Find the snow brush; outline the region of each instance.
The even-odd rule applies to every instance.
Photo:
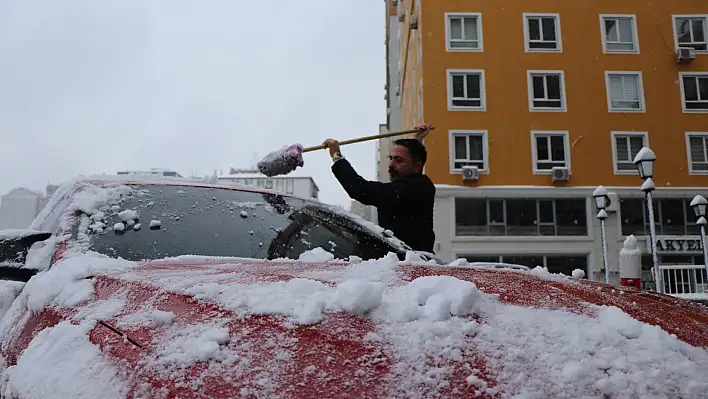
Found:
[[[298,167],[304,166],[304,161],[302,155],[304,153],[327,148],[324,144],[311,147],[304,147],[300,144],[294,144],[270,153],[263,158],[257,165],[258,170],[263,174],[268,177],[287,174],[293,171]],[[411,130],[392,132],[381,134],[362,137],[341,141],[339,146],[378,139],[404,135],[408,134],[419,133],[425,129],[417,128]]]

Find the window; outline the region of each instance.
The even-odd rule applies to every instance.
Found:
[[[676,236],[695,235],[699,235],[699,229],[695,223],[695,219],[693,215],[693,211],[690,206],[690,199],[673,199],[664,198],[660,199],[654,199],[653,203],[654,207],[655,227],[657,235],[672,235]],[[648,236],[650,231],[648,212],[645,199],[620,199],[620,214],[622,229],[622,235],[627,236],[631,234],[639,236]]]
[[[601,15],[600,19],[602,34],[603,51],[606,53],[639,53],[639,48],[636,18],[634,15]]]
[[[371,233],[363,226],[349,216],[335,213],[316,202],[284,197],[278,194],[255,193],[236,190],[164,185],[133,185],[133,189],[142,191],[152,199],[149,203],[139,196],[125,196],[121,201],[121,206],[138,212],[143,229],[127,228],[121,231],[107,230],[100,232],[91,228],[89,232],[89,249],[99,253],[132,261],[139,261],[184,255],[243,257],[260,259],[297,258],[302,253],[318,247],[325,248],[342,259],[355,255],[365,259],[378,259],[390,252],[398,252],[381,237]],[[106,212],[106,224],[111,226],[120,220],[117,214]],[[72,228],[74,235],[79,228],[80,219],[88,219],[85,213],[76,218]],[[148,228],[147,222],[152,219],[161,220],[161,228]],[[249,216],[243,219],[239,210],[246,210]],[[238,204],[249,204],[248,209],[242,209]]]
[[[290,178],[289,178],[287,179],[286,180],[286,186],[285,190],[287,194],[293,194],[294,190],[294,179]]]
[[[708,112],[708,73],[697,73],[680,73],[681,90],[683,101],[683,112]]]
[[[562,71],[528,71],[528,84],[530,108],[531,111],[566,111],[564,75]]]
[[[689,171],[692,173],[708,173],[708,133],[687,133],[687,146],[689,165]]]
[[[637,169],[633,162],[635,156],[640,151],[642,147],[648,146],[648,134],[645,132],[611,132],[614,163],[614,170],[615,174],[638,174]]]
[[[482,171],[487,171],[487,160],[488,156],[487,139],[487,131],[450,131],[452,148],[451,149],[451,157],[452,163],[451,168],[454,172],[461,170],[463,166],[477,166]]]
[[[518,199],[511,199],[455,198],[456,236],[582,236],[587,235],[587,202],[585,198],[577,199],[536,199],[532,198]]]
[[[466,13],[454,14],[446,13],[446,47],[447,51],[483,51],[482,28],[482,17],[480,13]]]
[[[568,132],[553,132],[533,131],[532,136],[533,166],[534,172],[539,173],[551,172],[553,167],[570,167],[570,161],[568,143]]]
[[[455,203],[456,231],[456,236],[467,236],[486,235],[488,230],[487,227],[487,201],[484,199],[462,198],[456,198]]]
[[[698,52],[708,52],[708,16],[704,15],[681,15],[679,16],[674,16],[673,19],[675,38],[675,43],[676,47],[688,47],[693,48]]]
[[[550,273],[562,273],[567,275],[571,275],[573,270],[578,269],[585,270],[587,279],[588,255],[574,255],[551,255],[547,256],[541,255],[504,255],[500,256],[494,255],[458,255],[457,258],[466,258],[469,262],[498,263],[516,264],[533,268],[537,266],[547,267]]]
[[[644,112],[645,108],[643,91],[642,76],[641,72],[616,72],[606,72],[606,82],[609,112]]]
[[[526,52],[558,52],[562,51],[562,45],[560,27],[560,19],[559,14],[524,14],[524,29]]]
[[[448,70],[448,108],[451,110],[485,110],[485,91],[484,70]]]

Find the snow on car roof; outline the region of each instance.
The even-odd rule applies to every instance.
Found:
[[[257,267],[247,263],[210,266],[209,271],[175,264],[152,267],[90,254],[71,258],[31,280],[0,325],[0,336],[9,333],[21,318],[23,304],[36,313],[45,307],[76,308],[74,323],[61,323],[35,335],[6,382],[26,397],[51,392],[50,397],[74,397],[78,391],[94,393],[107,388],[122,398],[131,382],[121,377],[120,362],[109,363],[87,338],[95,320],[109,320],[128,334],[138,330],[145,346],[130,374],[167,380],[170,387],[217,379],[221,385],[194,385],[205,397],[219,391],[268,397],[297,390],[303,398],[311,388],[327,394],[345,389],[341,397],[541,397],[700,397],[708,387],[705,377],[708,359],[706,324],[696,324],[707,313],[670,297],[651,302],[637,290],[613,294],[607,285],[560,276],[551,280],[541,279],[538,272],[459,268],[407,267],[392,256],[352,264],[263,262]],[[181,305],[165,312],[157,307],[168,295],[179,296]],[[217,312],[207,316],[186,303],[215,305]],[[101,280],[100,297],[93,299],[92,281],[81,277],[90,275]],[[72,350],[46,350],[58,342],[71,346]],[[302,386],[308,375],[322,377]],[[366,357],[352,351],[364,347]],[[255,366],[263,372],[251,373]],[[43,378],[30,378],[39,372]]]

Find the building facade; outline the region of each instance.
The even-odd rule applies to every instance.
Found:
[[[256,170],[237,169],[231,168],[229,175],[218,176],[216,180],[220,183],[232,183],[251,187],[259,189],[273,190],[281,193],[306,198],[319,199],[319,188],[315,182],[311,177],[304,177],[282,176],[268,177],[260,173]]]
[[[35,218],[43,208],[56,190],[56,186],[47,185],[47,195],[41,192],[32,190],[25,188],[15,188],[0,198],[0,229],[27,229]]]
[[[608,257],[612,279],[616,282],[620,245],[628,234],[636,234],[648,256],[647,223],[640,178],[631,160],[643,146],[650,146],[658,156],[655,166],[655,212],[661,265],[702,264],[701,248],[690,244],[699,238],[688,202],[696,194],[708,195],[708,9],[704,1],[663,2],[591,0],[486,1],[476,0],[387,0],[388,21],[395,20],[398,29],[387,29],[389,43],[395,30],[398,40],[398,58],[389,56],[389,99],[399,105],[402,130],[424,122],[435,124],[436,130],[424,141],[429,152],[426,173],[438,186],[435,214],[436,252],[445,259],[499,260],[532,266],[543,265],[555,272],[569,273],[576,268],[584,269],[591,280],[603,279],[599,223],[591,196],[595,187],[602,184],[613,194],[608,225]],[[647,269],[652,264],[650,255],[645,261]]]

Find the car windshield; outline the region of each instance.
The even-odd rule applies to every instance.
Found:
[[[90,238],[90,249],[110,256],[136,261],[150,260],[183,255],[238,257],[264,259],[288,258],[297,260],[302,253],[319,247],[331,253],[338,259],[345,259],[352,255],[365,259],[381,258],[391,251],[403,256],[382,237],[377,236],[346,215],[335,213],[319,203],[267,193],[259,193],[222,188],[158,185],[131,185],[134,194],[124,196],[118,204],[100,210],[105,214],[101,223],[89,222],[86,213],[80,216],[74,228],[75,233],[80,232],[82,223],[90,223],[86,230]]]

